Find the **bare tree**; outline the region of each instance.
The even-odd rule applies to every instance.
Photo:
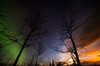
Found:
[[[37,44],[38,45],[33,46],[33,47],[35,51],[33,51],[32,57],[29,65],[33,65],[38,66],[38,63],[39,57],[43,52],[44,54],[44,52],[46,49],[42,43],[42,41]],[[41,61],[42,60],[39,61],[40,63]],[[35,62],[35,63],[34,64],[34,62]]]
[[[64,36],[64,40],[68,40],[67,43],[68,41],[72,43],[69,43],[73,45],[72,46],[67,44],[65,44],[65,45],[69,52],[70,50],[71,54],[72,55],[73,55],[72,58],[73,60],[73,58],[75,54],[75,58],[77,62],[77,65],[81,66],[79,65],[81,65],[80,62],[79,57],[77,51],[76,45],[73,34],[75,33],[73,32],[85,23],[85,22],[82,23],[78,25],[74,24],[77,23],[76,17],[78,12],[74,12],[70,10],[70,22],[68,22],[65,18],[64,16],[63,19],[63,24],[64,22],[63,30],[64,28],[63,32]],[[74,53],[74,55],[73,54]]]
[[[28,44],[27,45],[28,41],[32,40],[31,41],[33,40],[34,41],[33,38],[35,36],[37,38],[36,36],[40,36],[39,37],[44,34],[43,30],[41,33],[42,27],[40,26],[44,23],[43,22],[41,18],[42,17],[38,12],[34,20],[35,21],[29,20],[25,20],[26,22],[26,24],[29,28],[30,26],[30,31],[27,35],[25,40],[19,53],[19,54],[16,59],[14,65],[16,65],[19,58],[22,52],[26,45],[26,47],[33,45],[31,44],[35,44],[34,43],[33,41],[32,43]],[[42,53],[40,52],[39,52],[38,56]],[[29,23],[29,21],[30,21],[30,22]]]
[[[78,38],[80,39],[75,39],[75,35],[78,35],[74,33],[76,32],[75,31],[80,28],[84,23],[85,25],[85,23],[87,20],[88,19],[92,16],[86,17],[85,20],[84,18],[82,22],[78,22],[78,19],[80,19],[79,15],[80,11],[79,10],[75,11],[76,10],[68,9],[71,11],[68,13],[68,17],[67,20],[65,14],[63,17],[63,24],[61,30],[62,39],[60,40],[62,41],[64,46],[65,46],[67,51],[64,51],[63,49],[63,51],[59,49],[59,47],[52,48],[55,50],[59,52],[64,53],[70,52],[71,56],[72,60],[73,58],[73,62],[74,64],[76,60],[77,64],[77,65],[81,66],[80,59],[79,61],[79,56],[77,50],[78,50],[78,46],[77,42],[78,42],[82,43],[80,42],[86,40],[82,38],[83,39]],[[79,41],[76,41],[77,40]]]
[[[14,62],[13,66],[17,66],[16,65],[25,47],[26,48],[27,47],[36,45],[39,40],[37,39],[39,38],[45,34],[45,32],[42,27],[43,27],[43,23],[44,23],[42,15],[41,16],[40,12],[37,12],[35,17],[33,19],[32,15],[27,17],[27,18],[24,19],[24,21],[25,21],[23,25],[25,27],[21,29],[23,30],[19,30],[17,34],[18,35],[10,35],[6,33],[6,29],[7,30],[9,29],[6,27],[4,28],[2,32],[1,32],[3,36],[4,36],[13,42],[14,42],[20,45],[21,49],[17,57],[16,58],[15,62]],[[18,38],[18,36],[22,36],[24,38]],[[23,42],[23,44],[19,41],[22,40]]]
[[[37,66],[37,62],[39,57],[46,49],[42,44],[41,42],[40,42],[37,47],[37,51],[36,60],[35,66]]]
[[[49,66],[55,66],[55,63],[53,59],[52,59],[50,63],[49,61]]]

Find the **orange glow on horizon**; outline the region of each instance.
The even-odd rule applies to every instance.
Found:
[[[100,38],[94,41],[90,44],[85,47],[87,50],[84,51],[80,57],[80,59],[83,63],[85,61],[92,64],[93,63],[94,64],[98,64],[100,60]],[[62,54],[62,56],[60,53],[60,55],[63,60],[60,61],[65,61],[66,63],[66,60],[68,64],[72,64],[72,59],[70,58],[70,54],[67,53],[67,56],[66,54]],[[81,49],[80,51],[77,53],[81,53]],[[69,57],[69,58],[68,59],[68,57]]]
[[[96,40],[89,45],[90,46],[84,47],[88,50],[84,52],[82,56],[83,56],[82,59],[82,60],[86,61],[90,63],[96,63],[97,61],[97,64],[100,60],[100,39]]]
[[[97,56],[91,59],[90,58],[90,62],[93,62],[100,61],[100,56]]]

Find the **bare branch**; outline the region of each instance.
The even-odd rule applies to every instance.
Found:
[[[8,35],[4,33],[1,33],[10,40],[14,42],[15,42],[21,46],[22,46],[20,42],[19,43],[18,39],[13,36]]]
[[[66,51],[58,50],[60,49],[56,47],[54,48],[51,47],[52,49],[58,52],[65,53],[69,52],[70,51]]]

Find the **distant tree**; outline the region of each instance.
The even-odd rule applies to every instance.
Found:
[[[58,61],[57,66],[61,66],[62,65],[60,61],[59,63]]]
[[[30,63],[29,61],[28,66],[36,65],[35,64],[35,56],[34,52],[31,56]]]
[[[61,62],[57,62],[56,65],[58,66],[62,66],[67,63]]]
[[[43,41],[40,41],[39,43],[38,41],[36,45],[33,45],[33,47],[35,51],[31,51],[34,53],[30,56],[32,57],[30,61],[29,65],[33,65],[38,66],[38,59],[40,63],[41,61],[41,59],[39,59],[39,56],[44,53],[44,52],[46,49],[43,44]]]
[[[49,66],[55,66],[55,64],[53,60],[51,60],[51,63],[50,61]]]
[[[42,44],[41,42],[39,43],[38,44],[37,48],[36,61],[35,66],[37,66],[37,62],[39,57],[46,49]]]
[[[51,63],[49,63],[49,66],[51,66]]]
[[[55,66],[54,60],[52,60],[52,66]]]

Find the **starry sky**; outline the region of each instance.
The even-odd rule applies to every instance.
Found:
[[[89,62],[98,63],[100,60],[100,25],[100,8],[99,1],[95,0],[57,0],[59,1],[53,0],[40,0],[42,1],[36,0],[0,0],[0,13],[7,17],[0,18],[0,21],[4,24],[5,24],[10,27],[11,34],[12,33],[14,33],[21,28],[21,26],[23,23],[24,19],[28,14],[32,14],[34,15],[36,11],[37,10],[41,11],[44,16],[46,22],[47,22],[44,27],[48,32],[44,39],[44,46],[46,47],[46,51],[40,56],[44,61],[51,61],[49,60],[55,59],[61,61],[66,61],[68,57],[69,59],[69,55],[68,53],[64,53],[64,54],[54,51],[51,47],[56,47],[58,43],[59,44],[62,44],[61,39],[60,41],[61,35],[59,34],[59,30],[60,31],[63,19],[63,15],[66,15],[66,20],[70,20],[70,18],[68,16],[70,7],[72,7],[72,10],[79,10],[80,12],[80,13],[77,18],[77,24],[83,23],[88,16],[89,18],[86,21],[86,22],[82,27],[75,31],[75,41],[78,38],[83,38],[87,39],[79,43],[84,43],[78,46],[79,48],[83,47],[88,50],[84,50],[82,48],[79,52],[80,54],[82,50],[83,51],[81,56],[80,57],[82,60],[83,61],[85,60]],[[25,57],[23,58],[27,59],[31,57],[28,56],[31,56],[31,51],[34,49],[30,48],[26,48],[21,58]],[[17,55],[15,54],[19,51],[16,49],[15,49],[16,53],[12,53],[14,54]],[[94,17],[89,17],[89,16],[93,15],[92,16]],[[15,47],[11,48],[14,49],[14,48]],[[10,51],[13,52],[15,51]],[[78,36],[77,34],[78,32]],[[83,42],[85,41],[85,43]],[[87,59],[89,60],[86,60]],[[93,60],[95,61],[92,61]]]

